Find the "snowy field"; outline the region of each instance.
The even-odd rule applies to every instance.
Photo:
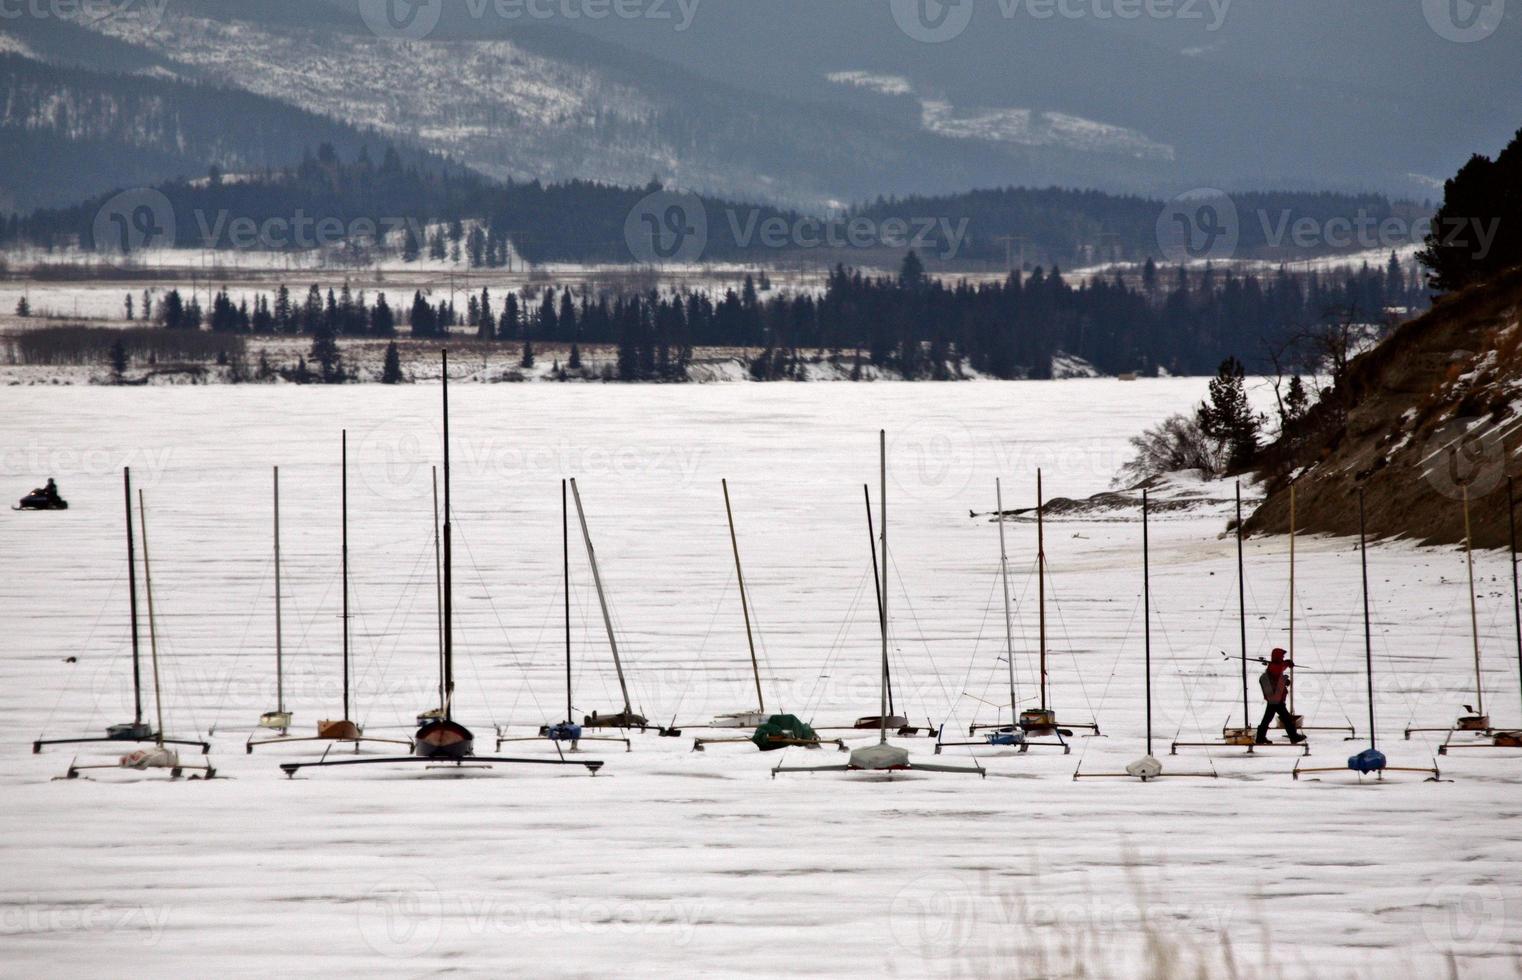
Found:
[[[7,975],[592,975],[1516,977],[1522,952],[1522,751],[1452,753],[1437,784],[1408,773],[1361,785],[1350,772],[1292,781],[1289,750],[1166,753],[1172,739],[1207,737],[1241,714],[1239,671],[1218,652],[1237,649],[1235,550],[1221,506],[1159,515],[1152,525],[1155,750],[1167,767],[1221,778],[1073,780],[1074,771],[1114,772],[1144,752],[1140,528],[1134,511],[1049,523],[1052,701],[1069,721],[1097,720],[1106,737],[1073,739],[1074,752],[977,750],[989,775],[770,775],[779,757],[736,744],[691,752],[692,739],[636,735],[632,753],[608,744],[600,776],[549,767],[320,769],[287,781],[276,763],[316,756],[311,743],[243,752],[254,721],[275,705],[270,466],[281,466],[287,702],[300,734],[339,712],[339,428],[349,425],[355,715],[373,735],[402,736],[434,696],[437,652],[428,467],[439,459],[436,385],[4,390],[0,395],[0,481],[12,499],[53,474],[72,506],[63,513],[3,513],[0,712],[10,727],[0,749],[0,973]],[[1204,396],[1201,379],[945,385],[459,385],[452,389],[459,717],[489,751],[495,724],[525,735],[564,714],[559,479],[577,476],[639,710],[687,726],[755,705],[719,480],[728,478],[757,628],[766,703],[829,726],[878,710],[876,620],[861,485],[877,482],[876,429],[888,428],[892,643],[898,708],[954,732],[1007,706],[996,525],[968,514],[992,510],[997,476],[1008,507],[1033,504],[1038,465],[1050,498],[1105,491],[1134,433]],[[1474,694],[1462,553],[1385,542],[1371,551],[1380,742],[1394,765],[1430,765],[1439,738],[1400,739],[1407,722],[1448,723]],[[109,769],[93,780],[61,781],[72,747],[30,752],[31,739],[92,733],[132,717],[120,467],[128,463],[146,497],[168,730],[214,734],[211,757],[224,779],[201,783]],[[1309,764],[1337,766],[1367,743],[1357,553],[1348,539],[1301,538],[1298,571],[1299,708],[1314,725],[1357,725],[1359,741],[1316,731]],[[1520,702],[1505,554],[1477,555],[1487,706],[1499,724],[1515,723]],[[571,539],[576,713],[617,710],[618,691],[583,548]],[[1287,641],[1286,540],[1248,542],[1248,642],[1255,656]],[[1036,698],[1035,526],[1008,524],[1018,693],[1024,708]],[[834,763],[845,756],[792,749],[786,764]],[[921,762],[934,759],[929,739],[903,739]],[[99,744],[79,749],[81,763],[114,757]],[[548,744],[526,741],[506,750],[548,757]],[[970,749],[949,749],[937,762],[968,763]]]

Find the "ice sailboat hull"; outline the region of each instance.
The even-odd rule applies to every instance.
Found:
[[[468,729],[456,722],[441,719],[425,725],[416,732],[414,748],[415,755],[424,759],[459,760],[471,757],[474,753],[474,736]]]

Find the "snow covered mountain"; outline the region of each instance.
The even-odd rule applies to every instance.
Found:
[[[165,7],[162,17],[125,16],[77,22],[92,33],[90,58],[77,57],[65,24],[21,21],[0,23],[4,46],[30,58],[236,87],[450,156],[492,177],[553,180],[575,177],[638,185],[655,175],[668,182],[714,194],[819,208],[885,194],[905,194],[1015,182],[1144,186],[1168,176],[1170,150],[1140,133],[1064,114],[1022,113],[953,106],[925,92],[906,94],[885,112],[876,95],[815,75],[814,82],[829,98],[755,91],[688,71],[686,67],[555,23],[481,20],[457,4],[425,40],[374,32],[353,5],[232,4],[201,0]]]
[[[966,24],[936,44],[905,13],[916,0],[631,0],[618,6],[639,16],[589,17],[595,6],[575,0],[529,4],[512,0],[122,0],[109,17],[0,19],[0,50],[64,64],[242,88],[320,116],[444,153],[494,178],[555,180],[579,177],[639,186],[653,176],[690,190],[814,209],[887,195],[938,194],[988,186],[1060,184],[1166,196],[1191,186],[1322,187],[1427,195],[1471,147],[1492,144],[1516,127],[1504,98],[1476,99],[1474,91],[1515,92],[1522,17],[1512,9],[1475,44],[1444,39],[1422,10],[1356,0],[1310,6],[1185,1],[1194,15],[1120,20],[1108,2],[1068,3],[1062,16],[1043,17],[1038,3],[921,0]]]

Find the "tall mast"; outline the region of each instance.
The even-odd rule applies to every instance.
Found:
[[[443,599],[444,619],[443,628],[444,644],[443,667],[444,702],[443,706],[445,720],[452,720],[452,702],[454,690],[452,651],[452,518],[450,491],[451,485],[448,392],[448,372],[447,349],[441,351],[442,363],[443,452],[444,474],[443,545]]]
[[[135,713],[134,724],[140,727],[143,716],[138,609],[135,566],[135,548],[133,524],[133,502],[129,467],[124,467],[124,484],[129,574],[129,593]]]
[[[1483,687],[1481,671],[1481,657],[1477,613],[1477,601],[1475,593],[1471,526],[1469,508],[1468,484],[1462,488],[1462,495],[1464,514],[1466,561],[1467,566],[1469,601],[1471,616],[1476,688],[1476,714],[1483,717],[1485,713],[1483,697]]]
[[[1295,653],[1295,604],[1296,592],[1295,585],[1296,499],[1296,484],[1291,481],[1290,488],[1289,553],[1290,566],[1289,573],[1289,635],[1288,639],[1291,682],[1289,689],[1289,712],[1293,717],[1295,694],[1293,680],[1293,668]]]
[[[347,431],[343,430],[342,436],[341,489],[341,515],[342,601],[343,717],[347,721],[350,717],[350,632],[349,577],[347,467]]]
[[[1144,487],[1142,497],[1144,574],[1144,616],[1145,662],[1146,677],[1145,684],[1146,708],[1147,756],[1152,756],[1153,749],[1151,662],[1150,597],[1149,499],[1147,490]]]
[[[273,470],[274,560],[275,615],[275,640],[277,660],[277,712],[284,714],[283,685],[283,644],[280,541],[279,478],[278,465]]]
[[[877,552],[877,539],[870,499],[870,490],[868,484],[863,484],[867,520],[869,532],[869,541],[872,560],[873,584],[876,597],[880,630],[886,633],[886,621],[883,606],[883,585],[879,575],[879,568]],[[886,668],[888,708],[890,714],[896,714],[891,676],[891,668]]]
[[[575,478],[571,478],[569,483],[577,510],[595,586],[624,702],[624,711],[627,715],[633,711],[617,645],[616,638],[602,584],[594,550]]]
[[[562,479],[562,546],[563,568],[564,626],[566,689],[566,722],[573,723],[571,642],[569,544],[567,481]]]
[[[1043,711],[1047,709],[1047,629],[1045,596],[1046,590],[1046,558],[1044,548],[1044,501],[1042,485],[1042,472],[1038,467],[1037,478],[1038,570],[1039,642],[1040,707]]]
[[[138,495],[140,523],[143,542],[144,574],[150,637],[150,644],[157,727],[155,734],[155,740],[158,747],[162,748],[164,744],[160,672],[156,636],[156,624],[151,579],[151,570],[147,526],[143,493],[139,489]]]
[[[888,551],[886,494],[886,441],[885,430],[880,430],[880,493],[881,525],[880,529],[882,553],[881,576],[882,621],[881,640],[882,657],[881,662],[880,711],[880,743],[886,743],[887,711],[887,687],[888,665],[888,579],[889,556]]]
[[[996,500],[1000,555],[1000,566],[1006,640],[1006,656],[1011,704],[1012,724],[1017,720],[1018,712],[1013,664],[1014,660],[1006,546],[1005,547],[1004,510],[1002,504],[1002,490],[1000,480],[996,478]]]
[[[1243,727],[1251,726],[1248,686],[1248,663],[1247,629],[1245,609],[1245,568],[1241,497],[1241,484],[1239,479],[1236,484],[1236,534],[1238,577],[1240,640],[1241,644],[1241,674],[1243,705]]]
[[[1359,487],[1359,510],[1360,550],[1363,592],[1363,606],[1365,641],[1367,690],[1369,717],[1370,749],[1376,748],[1374,688],[1372,674],[1372,641],[1370,617],[1364,490]]]
[[[1515,620],[1518,654],[1519,679],[1522,679],[1522,590],[1519,586],[1517,551],[1517,541],[1513,479],[1508,476],[1507,485],[1508,519],[1510,547],[1509,556],[1513,581],[1514,599],[1513,603]]]
[[[432,482],[433,534],[435,559],[436,611],[437,652],[437,663],[439,683],[439,706],[441,711],[445,708],[446,695],[444,684],[444,631],[442,570],[437,467],[431,467]]]
[[[746,592],[736,534],[727,486],[727,479],[721,479],[739,589],[739,593],[745,625],[757,696],[758,710],[764,714],[765,708],[759,674],[759,666],[754,642]]]

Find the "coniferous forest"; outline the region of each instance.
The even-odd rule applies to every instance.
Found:
[[[1082,357],[1103,372],[1208,374],[1230,355],[1267,370],[1272,350],[1289,339],[1333,322],[1381,325],[1425,302],[1426,291],[1394,259],[1383,269],[1366,268],[1342,276],[1294,275],[1283,269],[1268,278],[1204,269],[1145,267],[1138,282],[1113,277],[1073,285],[1055,267],[984,284],[933,280],[911,251],[897,276],[870,276],[838,265],[820,296],[807,292],[763,297],[754,278],[720,296],[693,290],[594,296],[549,288],[494,295],[489,288],[454,303],[415,292],[409,297],[312,287],[295,293],[285,286],[237,306],[220,290],[207,311],[171,289],[150,313],[166,329],[225,333],[309,335],[316,339],[465,336],[531,348],[540,343],[571,347],[573,360],[583,345],[617,345],[620,380],[679,379],[698,347],[744,348],[755,352],[751,373],[762,380],[796,377],[803,356],[822,352],[893,370],[912,380],[961,377],[963,368],[1001,378],[1050,377],[1054,354]]]

